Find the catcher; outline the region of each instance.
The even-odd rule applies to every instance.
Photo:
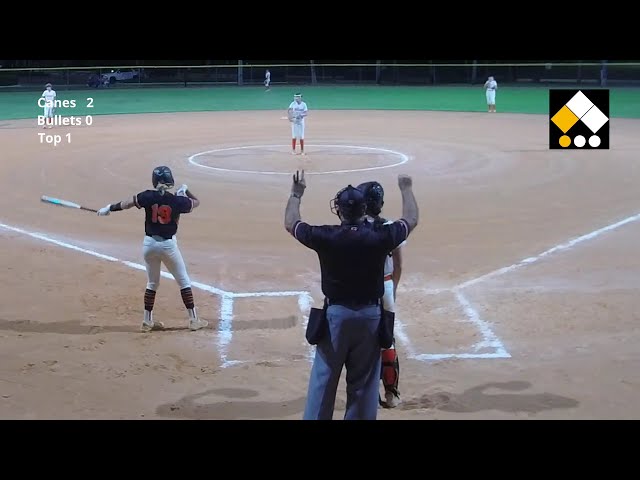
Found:
[[[294,95],[294,101],[290,104],[287,112],[288,118],[292,125],[292,154],[296,155],[296,143],[299,138],[300,144],[300,154],[305,156],[304,147],[304,141],[305,119],[308,113],[308,108],[306,104],[302,99],[302,95],[298,93]]]
[[[385,392],[385,401],[379,400],[380,405],[385,408],[396,408],[400,403],[400,393],[398,389],[400,368],[394,339],[393,345],[388,349],[383,349],[381,353],[382,361],[381,378]],[[395,302],[397,287],[401,277],[402,267],[402,248],[406,243],[406,239],[398,247],[388,254],[384,268],[384,287],[383,306],[386,311],[395,312]],[[366,203],[366,212],[367,218],[370,222],[382,224],[391,224],[392,222],[380,216],[384,202],[384,191],[382,185],[375,181],[360,184],[357,188],[363,192]]]
[[[146,190],[123,201],[105,206],[98,211],[98,216],[106,216],[113,212],[125,210],[134,207],[145,209],[145,236],[143,244],[143,252],[148,280],[144,296],[144,317],[141,327],[142,332],[164,329],[162,322],[154,322],[152,313],[161,276],[161,266],[163,262],[180,287],[181,297],[188,312],[190,329],[195,331],[208,326],[208,321],[198,319],[190,281],[183,258],[177,244],[176,236],[180,215],[189,213],[201,203],[189,190],[186,185],[182,185],[175,195],[169,192],[174,186],[174,178],[169,167],[161,166],[154,169],[152,173],[152,183],[155,190]]]

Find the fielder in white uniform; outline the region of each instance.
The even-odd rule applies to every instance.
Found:
[[[399,380],[399,361],[394,340],[393,345],[388,349],[381,349],[382,365],[381,378],[385,392],[385,401],[380,400],[380,404],[386,408],[394,408],[400,404],[400,393],[398,388]],[[406,239],[386,257],[384,269],[384,285],[383,308],[390,312],[395,312],[395,303],[397,287],[401,277],[402,267],[402,248],[406,243]],[[365,182],[357,187],[365,195],[367,220],[373,223],[390,224],[394,222],[385,219],[380,216],[384,202],[384,190],[379,182]]]
[[[264,84],[266,88],[266,91],[269,91],[270,89],[271,72],[267,69],[265,73],[265,77]]]
[[[44,113],[44,117],[45,123],[42,128],[47,128],[47,123],[49,128],[52,128],[55,107],[56,93],[52,88],[52,84],[46,83],[45,90],[42,95],[45,100]]]
[[[489,76],[487,81],[485,82],[484,87],[486,91],[486,97],[488,108],[488,113],[495,113],[496,111],[495,99],[496,97],[497,83],[493,76]]]
[[[308,112],[307,104],[302,99],[302,95],[298,93],[294,95],[294,101],[289,105],[288,112],[288,116],[291,120],[292,128],[292,154],[296,155],[296,141],[300,140],[300,149],[301,155],[305,155],[304,148],[305,117],[307,116]]]
[[[125,210],[134,207],[145,209],[145,238],[143,244],[143,252],[148,280],[144,298],[144,318],[141,328],[142,332],[165,328],[161,322],[154,322],[152,313],[161,276],[161,266],[163,262],[178,284],[183,302],[188,312],[190,330],[198,330],[207,326],[209,322],[198,319],[189,276],[175,237],[177,232],[180,215],[189,213],[199,205],[199,201],[184,184],[174,195],[168,191],[175,185],[171,170],[165,166],[155,168],[152,174],[153,190],[146,190],[126,200],[113,204],[109,204],[98,211],[98,216],[106,216],[111,212]]]

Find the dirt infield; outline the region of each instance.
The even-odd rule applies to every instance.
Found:
[[[284,232],[283,221],[292,172],[303,167],[310,173],[302,208],[303,218],[313,223],[335,222],[328,201],[345,185],[376,179],[386,187],[386,216],[400,216],[397,173],[412,174],[422,221],[406,246],[406,264],[398,294],[399,344],[403,404],[395,410],[381,410],[379,419],[556,418],[640,418],[640,334],[639,255],[634,255],[640,230],[638,120],[613,120],[610,151],[549,151],[546,116],[468,113],[318,111],[308,118],[306,157],[289,155],[289,125],[278,112],[248,112],[98,116],[91,127],[38,128],[34,121],[4,121],[0,125],[5,203],[0,215],[0,418],[297,419],[302,415],[312,352],[304,342],[304,313],[312,300],[320,301],[318,258]],[[192,280],[199,282],[194,292],[201,316],[210,321],[210,329],[190,333],[175,281],[162,279],[154,314],[170,331],[139,334],[146,274],[140,270],[144,214],[134,210],[99,218],[95,214],[41,204],[39,196],[46,194],[98,208],[149,187],[152,167],[169,164],[179,183],[187,183],[203,202],[199,209],[182,219],[179,240]],[[70,134],[71,142],[55,146],[39,143],[38,133]],[[345,397],[342,381],[335,418],[342,417]]]

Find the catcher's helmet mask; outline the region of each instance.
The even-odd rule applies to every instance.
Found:
[[[351,185],[349,185],[337,193],[335,197],[331,200],[330,205],[331,211],[345,221],[357,221],[365,215],[366,207],[365,197],[361,191]]]
[[[376,181],[371,181],[359,185],[357,188],[363,192],[366,203],[366,213],[369,215],[374,217],[380,214],[384,205],[384,190],[381,184]]]
[[[164,193],[164,191],[169,190],[174,187],[175,182],[171,171],[169,167],[165,166],[159,166],[154,169],[152,173],[152,183],[155,188],[160,191]]]

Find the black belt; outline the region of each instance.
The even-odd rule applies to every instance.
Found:
[[[160,239],[164,240],[164,241],[173,239],[173,236],[167,237],[160,235],[154,235],[146,234],[146,236],[153,238],[157,240]]]
[[[338,305],[348,307],[360,307],[380,305],[382,300],[378,299],[359,300],[355,299],[326,299],[327,305],[329,306],[334,305]]]

